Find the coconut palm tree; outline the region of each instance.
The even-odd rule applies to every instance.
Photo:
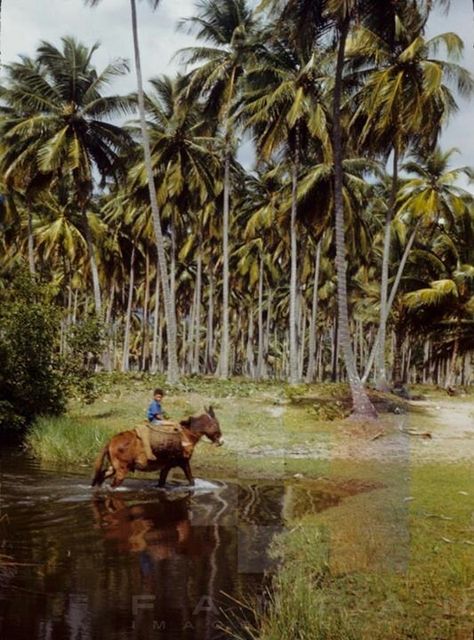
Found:
[[[177,357],[177,336],[176,313],[172,300],[168,275],[168,266],[164,248],[162,225],[154,181],[149,137],[146,122],[145,101],[141,65],[136,4],[136,0],[130,0],[132,34],[133,38],[135,66],[137,82],[138,104],[145,167],[147,178],[157,253],[158,257],[163,295],[163,301],[166,319],[168,350],[168,362],[167,377],[170,382],[175,382],[179,377],[179,373]],[[159,0],[149,0],[150,5],[154,10],[159,6]],[[85,0],[86,4],[94,6],[100,3],[100,0]]]
[[[82,213],[82,222],[89,252],[96,312],[101,312],[101,293],[95,252],[87,211],[94,183],[93,171],[97,171],[103,179],[108,175],[116,176],[119,169],[119,153],[131,142],[128,134],[121,128],[107,121],[114,115],[127,112],[130,106],[130,100],[119,96],[104,96],[102,92],[112,79],[125,73],[128,68],[123,60],[111,63],[98,74],[91,61],[98,45],[89,48],[68,37],[64,37],[61,49],[47,42],[40,44],[35,60],[24,56],[21,61],[6,66],[7,78],[0,94],[7,107],[0,124],[0,130],[6,146],[0,164],[7,184],[21,174],[24,191],[31,193],[39,192],[65,175],[71,176],[77,204]]]
[[[391,222],[394,216],[398,189],[399,162],[410,145],[430,147],[436,140],[443,126],[456,108],[456,103],[450,87],[454,86],[461,95],[468,96],[474,87],[473,79],[468,71],[455,63],[462,53],[463,43],[456,34],[446,33],[427,40],[423,35],[426,18],[413,7],[398,15],[395,39],[391,42],[363,27],[356,30],[348,49],[348,55],[360,69],[359,79],[364,85],[355,97],[357,107],[353,120],[354,132],[363,148],[385,155],[391,152],[393,165],[392,181],[386,213],[383,258],[382,264],[380,312],[380,337],[376,362],[376,381],[378,389],[388,391],[385,365],[385,329],[387,321],[388,279],[390,248]],[[441,60],[435,55],[442,46],[446,49],[448,61]]]
[[[400,229],[403,239],[404,249],[394,277],[387,303],[387,319],[395,301],[410,253],[421,228],[427,230],[432,234],[440,221],[453,227],[458,217],[465,211],[466,203],[472,200],[471,194],[458,185],[461,177],[472,179],[473,175],[472,168],[466,167],[449,168],[449,163],[457,149],[450,149],[446,151],[436,148],[432,153],[427,155],[423,152],[415,153],[414,158],[402,165],[402,171],[412,174],[400,187],[397,197],[397,214],[391,228]],[[374,362],[381,333],[380,326],[362,379],[367,379]]]
[[[331,156],[327,116],[324,98],[324,88],[328,78],[322,72],[328,69],[327,61],[311,47],[296,47],[289,39],[277,38],[259,53],[257,64],[248,70],[239,116],[246,128],[253,130],[256,140],[258,156],[263,160],[269,160],[276,152],[283,150],[291,168],[291,195],[290,244],[291,265],[290,272],[290,311],[289,315],[290,353],[290,383],[298,383],[298,349],[296,309],[297,305],[297,257],[298,249],[297,226],[297,196],[299,175],[304,152],[310,140],[318,143],[322,160]]]
[[[234,145],[231,110],[239,90],[240,81],[249,63],[253,58],[260,44],[254,35],[256,31],[256,23],[253,15],[245,0],[201,0],[197,5],[197,15],[183,21],[182,27],[187,26],[191,32],[195,32],[198,38],[213,46],[192,47],[181,51],[181,58],[188,64],[202,63],[189,74],[186,94],[189,99],[199,95],[205,96],[207,113],[221,124],[223,132],[223,209],[222,232],[223,266],[222,299],[222,334],[219,372],[221,377],[227,378],[229,374],[229,238],[231,187],[231,161]]]

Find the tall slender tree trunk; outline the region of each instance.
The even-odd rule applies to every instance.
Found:
[[[208,299],[207,331],[206,350],[206,362],[207,372],[212,371],[214,358],[214,276],[211,270],[209,276]]]
[[[258,296],[258,354],[256,375],[258,379],[262,379],[264,376],[264,337],[263,314],[263,281],[264,265],[263,254],[260,254],[259,259],[259,273]]]
[[[143,309],[142,336],[142,362],[141,364],[143,372],[149,369],[149,315],[150,282],[150,268],[148,251],[146,251],[145,258],[145,285]]]
[[[157,261],[156,270],[155,293],[155,303],[154,307],[153,328],[152,353],[151,369],[152,373],[156,373],[157,369],[157,357],[158,335],[159,319],[160,297],[160,275],[158,262]]]
[[[199,373],[200,359],[201,323],[202,284],[202,263],[201,238],[199,237],[200,242],[199,244],[197,260],[196,281],[196,304],[195,315],[196,333],[193,359],[192,372],[196,374]]]
[[[136,0],[130,0],[135,63],[136,71],[138,95],[138,103],[143,146],[145,166],[147,177],[154,231],[160,269],[163,297],[163,303],[166,320],[168,357],[167,376],[168,382],[175,383],[179,378],[179,373],[177,355],[177,339],[176,310],[172,303],[168,277],[168,270],[164,246],[164,240],[162,230],[160,214],[158,207],[152,164],[149,136],[146,122],[143,84],[138,36],[138,30],[136,6]]]
[[[445,388],[448,389],[454,385],[456,381],[456,369],[457,361],[459,350],[459,333],[457,332],[454,340],[451,358],[449,362],[448,367],[445,384]]]
[[[319,273],[320,269],[321,242],[319,242],[317,248],[316,253],[314,273],[313,293],[312,302],[312,307],[309,331],[308,364],[305,379],[306,383],[311,383],[314,379],[315,374],[316,356],[316,328],[317,324],[318,302]]]
[[[130,261],[129,283],[129,287],[127,307],[125,322],[122,364],[122,371],[126,372],[129,371],[130,343],[130,335],[131,317],[133,297],[135,273],[135,248],[133,245]]]
[[[223,282],[222,305],[222,321],[221,344],[219,375],[222,379],[228,378],[229,374],[229,246],[228,242],[229,230],[230,196],[230,152],[228,140],[226,144],[224,163],[223,225],[222,234],[223,232]]]
[[[84,209],[83,214],[83,218],[84,230],[88,251],[92,279],[95,311],[98,317],[101,315],[102,308],[101,295],[99,276],[97,263],[95,253],[95,248],[89,223],[87,213]]]
[[[343,148],[341,126],[341,105],[343,74],[346,42],[349,29],[349,19],[344,19],[340,29],[333,102],[333,136],[335,223],[338,312],[339,338],[352,395],[354,417],[366,418],[378,416],[365,390],[356,368],[349,329],[347,283],[347,265],[345,251],[344,213],[343,192]]]
[[[391,224],[395,211],[396,200],[398,188],[398,172],[399,150],[398,144],[395,143],[393,149],[393,170],[391,191],[389,204],[387,208],[385,224],[384,244],[382,265],[381,284],[380,314],[378,347],[376,354],[376,389],[386,392],[390,390],[387,380],[385,351],[386,335],[386,328],[388,317],[387,301],[388,293],[389,265],[391,241]]]
[[[291,204],[290,235],[290,258],[291,262],[290,269],[290,294],[289,317],[289,362],[290,366],[289,377],[290,384],[296,384],[298,381],[298,346],[297,323],[297,234],[296,226],[297,208],[297,193],[298,165],[299,161],[298,157],[299,151],[298,147],[299,141],[297,135],[292,166],[292,181]]]
[[[407,260],[415,239],[417,231],[420,225],[420,221],[418,221],[410,237],[406,246],[400,262],[394,282],[392,286],[387,304],[386,311],[387,315],[389,314],[396,296]],[[380,325],[369,356],[362,380],[366,382],[372,368],[377,351],[378,345],[380,338]]]
[[[28,210],[28,256],[29,270],[31,275],[35,275],[34,245],[34,241],[31,210]]]
[[[105,369],[110,372],[113,368],[112,359],[113,333],[113,326],[111,322],[115,293],[115,284],[112,276],[109,291],[109,299],[107,305],[105,320],[106,333],[107,337],[107,346],[104,352],[103,361]]]

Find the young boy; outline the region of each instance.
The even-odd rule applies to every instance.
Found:
[[[176,423],[165,420],[165,416],[161,404],[164,394],[162,389],[158,388],[154,390],[153,399],[148,408],[147,412],[148,424],[152,426],[163,425],[174,426]],[[143,443],[147,459],[147,461],[156,461],[156,457],[153,453],[150,440],[151,432],[150,426],[144,424],[139,426],[135,429],[139,437]]]
[[[160,389],[158,388],[154,390],[153,399],[148,409],[147,414],[148,421],[153,424],[160,424],[164,417],[161,402],[165,393]]]

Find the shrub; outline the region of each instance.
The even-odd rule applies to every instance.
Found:
[[[28,274],[22,273],[17,277],[8,291],[2,291],[0,297],[0,431],[8,430],[19,431],[41,414],[59,414],[64,411],[66,397],[60,369],[57,349],[59,330],[59,316],[56,308],[51,302],[48,287],[41,286]]]

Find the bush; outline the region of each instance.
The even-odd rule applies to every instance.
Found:
[[[51,302],[48,289],[40,285],[29,275],[22,273],[17,277],[8,291],[2,291],[0,297],[0,432],[21,430],[41,414],[52,414],[57,415],[64,411],[66,398],[57,351],[59,331],[59,316],[56,308]]]
[[[85,402],[91,403],[98,397],[100,388],[95,374],[96,368],[100,363],[105,344],[105,331],[103,322],[95,316],[90,316],[71,328],[68,337],[68,352],[63,363],[63,369],[67,383]]]

